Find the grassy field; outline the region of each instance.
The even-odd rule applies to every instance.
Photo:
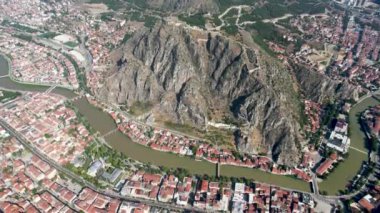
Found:
[[[325,191],[331,195],[338,194],[339,190],[344,190],[346,185],[358,172],[363,161],[367,160],[367,155],[364,154],[350,148],[349,157],[344,161],[329,175],[327,179],[322,182],[319,186],[320,191]],[[364,151],[368,151],[365,147],[364,141],[365,137],[364,133],[361,131],[357,115],[358,115],[369,107],[374,106],[380,103],[371,97],[370,99],[367,99],[358,105],[353,108],[350,112],[350,121],[349,126],[351,134],[351,146]]]
[[[143,102],[137,101],[130,107],[129,112],[131,115],[138,116],[150,111],[152,109],[153,105],[151,103],[147,102]]]
[[[212,127],[208,127],[208,131],[206,133],[203,137],[208,140],[212,143],[217,145],[218,146],[229,149],[233,150],[235,149],[234,142],[234,135],[232,130],[219,129],[219,128]]]
[[[203,136],[205,132],[198,129],[189,125],[183,124],[178,124],[167,121],[168,122],[164,122],[164,127],[180,132],[185,133],[192,136],[197,137],[201,137]]]

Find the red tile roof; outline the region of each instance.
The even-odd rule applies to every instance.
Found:
[[[363,198],[360,200],[359,199],[359,204],[369,212],[371,212],[375,207],[374,205],[370,203],[367,199]]]
[[[326,172],[327,172],[330,167],[333,163],[334,162],[330,159],[326,159],[317,169],[316,172],[318,175],[322,175]]]

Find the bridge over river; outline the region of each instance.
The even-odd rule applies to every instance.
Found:
[[[204,161],[199,161],[191,158],[163,152],[157,151],[136,143],[118,130],[114,121],[108,114],[90,104],[85,97],[81,97],[69,90],[52,85],[48,86],[26,85],[12,81],[10,78],[5,77],[0,79],[0,88],[18,91],[33,91],[42,92],[47,91],[65,96],[69,99],[73,100],[74,105],[78,108],[80,113],[86,117],[94,129],[104,136],[104,140],[113,148],[124,153],[131,158],[146,163],[151,163],[159,166],[163,166],[171,168],[184,168],[188,170],[193,174],[200,174],[215,175],[217,170],[216,164]],[[219,169],[220,176],[251,178],[258,182],[276,185],[291,190],[295,190],[305,192],[310,192],[310,184],[295,178],[288,176],[280,175],[276,175],[255,169],[226,165],[222,165]],[[0,76],[8,75],[8,67],[7,60],[0,56]],[[328,179],[327,182],[332,185],[342,185],[347,178],[341,179]],[[366,103],[367,98],[356,108],[361,110],[376,103],[374,102]],[[350,161],[348,161],[351,170],[358,170],[361,163],[354,164]],[[350,128],[358,128],[357,131],[361,131],[359,127],[350,125]],[[349,177],[356,175],[353,172]],[[342,163],[341,168],[346,163]],[[359,140],[357,143],[364,142]],[[336,192],[331,191],[332,195]],[[338,173],[338,170],[332,174]]]

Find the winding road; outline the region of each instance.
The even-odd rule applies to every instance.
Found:
[[[20,134],[10,126],[2,119],[0,117],[0,124],[24,146],[34,154],[36,155],[60,172],[73,179],[77,180],[85,186],[103,195],[127,201],[144,203],[148,205],[178,211],[204,211],[194,207],[183,207],[172,204],[161,203],[154,201],[132,197],[122,196],[112,191],[99,189],[95,186],[74,173],[58,164],[54,161],[46,156],[33,146]],[[313,186],[317,189],[313,197],[333,203],[342,198],[347,199],[351,198],[362,192],[365,187],[353,193],[339,196],[324,196],[319,194],[318,185],[314,174],[313,179]],[[245,5],[241,5],[228,8],[224,13],[217,17],[223,22],[220,26],[214,27],[219,29],[226,25],[226,21],[222,18],[233,9],[238,9],[238,16],[235,23],[238,27],[242,9],[247,7],[251,8],[251,6]],[[19,82],[11,74],[0,76],[0,79],[8,77],[15,82],[24,84],[46,86],[51,86],[44,92],[50,92],[55,89],[58,85],[43,84]],[[380,95],[380,89],[363,97],[361,97],[355,105],[374,95]],[[184,135],[190,138],[200,140],[200,138],[171,130],[170,131],[179,135]],[[120,107],[114,106],[114,109],[116,109],[127,117],[132,119],[130,115],[124,111],[119,110]],[[350,148],[364,154],[369,154],[364,151],[351,146]],[[288,18],[286,17],[281,17],[274,20],[268,20],[268,22],[275,22],[283,18]],[[0,89],[11,91],[24,92],[20,90],[12,90],[0,87]],[[142,125],[146,125],[147,124],[134,119],[134,121]],[[103,135],[103,136],[111,134],[116,130],[113,130]],[[245,25],[245,21],[239,25]],[[287,189],[288,190],[298,191],[299,190]],[[49,43],[45,43],[48,45],[53,45]]]

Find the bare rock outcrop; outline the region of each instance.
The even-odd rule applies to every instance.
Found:
[[[306,98],[312,100],[316,102],[322,103],[326,101],[338,99],[349,99],[358,100],[360,91],[358,86],[351,85],[348,81],[341,82],[335,81],[324,75],[315,71],[309,70],[302,66],[293,64],[293,70],[295,74],[296,78],[300,85],[302,90],[303,94],[305,94]]]
[[[215,13],[219,11],[219,9],[217,3],[213,0],[146,0],[146,2],[150,7],[164,11],[177,12],[198,13]]]
[[[293,86],[291,71],[274,60],[259,56],[256,51],[240,43],[218,35],[207,34],[203,32],[189,30],[180,27],[158,24],[155,28],[139,33],[118,51],[120,58],[115,64],[116,70],[105,80],[105,84],[97,92],[98,96],[113,102],[130,106],[137,102],[148,102],[153,104],[157,116],[178,123],[190,125],[200,128],[204,128],[207,120],[212,119],[210,109],[228,112],[244,124],[249,129],[245,137],[249,140],[240,140],[238,134],[236,147],[242,152],[257,153],[257,146],[264,147],[275,161],[291,166],[296,164],[299,160],[299,144],[302,140],[299,134],[300,129],[299,120],[301,110],[298,95]]]

